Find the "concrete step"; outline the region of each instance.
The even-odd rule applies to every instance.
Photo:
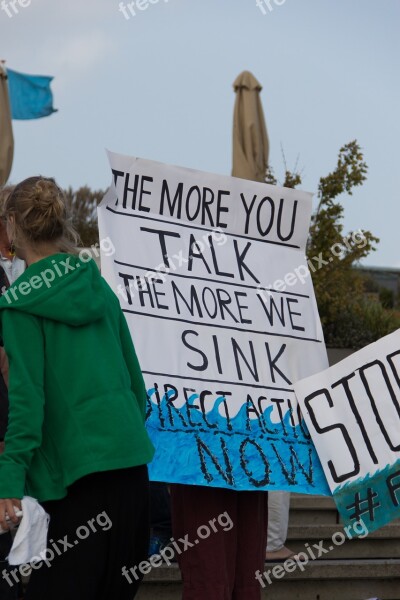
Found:
[[[375,597],[381,600],[400,600],[400,518],[362,539],[344,540],[340,535],[343,531],[333,499],[329,497],[292,494],[287,545],[296,552],[307,553],[302,558],[301,563],[310,558],[310,550],[319,558],[297,566],[293,572],[286,572],[282,563],[265,563],[265,572],[268,579],[262,580],[265,586],[262,590],[262,600],[365,600]],[[181,576],[177,565],[173,563],[170,567],[164,566],[153,570],[147,575],[137,596],[137,600],[180,600],[182,592]],[[321,555],[320,542],[329,552]]]
[[[302,510],[300,509],[313,510],[311,509],[320,510],[330,510],[336,508],[335,503],[332,497],[330,496],[308,495],[302,494],[291,493],[290,506],[291,509],[295,509]]]
[[[335,524],[339,522],[339,515],[332,497],[312,496],[296,494],[291,494],[290,513],[290,523],[294,525],[311,524],[309,525],[326,524]]]
[[[368,558],[385,559],[400,559],[400,523],[387,525],[363,538],[343,539],[343,527],[339,525],[309,525],[305,526],[291,525],[289,527],[287,546],[295,552],[308,552],[306,543],[318,558],[319,553],[324,560],[346,559],[364,559]],[[313,544],[317,545],[323,541],[323,548],[330,551],[322,555],[323,549],[314,548]]]
[[[268,579],[264,579],[263,599],[288,600],[363,600],[374,597],[382,600],[400,600],[400,559],[395,560],[360,560],[354,561],[338,560],[332,561],[320,560],[312,561],[305,566],[290,573],[284,571],[282,565],[265,565],[265,571]],[[180,572],[176,564],[152,570],[146,577],[136,598],[138,600],[180,600],[182,591]],[[274,573],[280,578],[275,578]],[[281,566],[281,570],[275,568]]]
[[[336,524],[340,523],[340,517],[334,501],[332,497],[316,496],[312,496],[292,493],[290,505],[290,518],[289,520],[291,525],[311,525]],[[391,524],[400,524],[400,518],[391,522]]]
[[[354,560],[350,562],[346,560],[337,560],[333,561],[317,560],[311,562],[304,567],[304,571],[298,569],[292,573],[285,573],[283,578],[274,580],[272,571],[269,575],[272,584],[267,583],[265,598],[272,597],[277,600],[328,600],[358,600],[377,597],[381,600],[400,600],[400,559],[382,560]]]

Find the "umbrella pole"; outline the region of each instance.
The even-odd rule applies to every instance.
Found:
[[[11,171],[13,161],[14,147],[14,143],[12,126],[11,113],[9,98],[7,79],[8,79],[5,67],[5,60],[0,60],[0,186],[4,185],[7,181]]]

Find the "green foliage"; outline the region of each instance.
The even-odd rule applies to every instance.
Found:
[[[344,193],[352,195],[354,188],[362,185],[366,179],[367,167],[359,144],[354,140],[342,147],[339,152],[337,163],[333,171],[320,179],[318,189],[318,206],[311,220],[310,232],[307,248],[309,264],[318,265],[317,257],[323,258],[327,263],[321,268],[312,270],[312,277],[320,316],[327,345],[334,346],[359,348],[380,338],[399,326],[399,320],[394,314],[385,310],[380,304],[368,299],[365,294],[365,279],[354,267],[374,250],[379,240],[370,232],[361,230],[344,235],[343,224],[344,208],[336,199]],[[284,187],[295,187],[301,184],[301,176],[297,171],[291,172],[286,167]],[[273,170],[269,167],[266,177],[266,182],[276,184],[276,180]]]
[[[81,238],[82,246],[89,247],[99,243],[99,239],[97,213],[97,207],[106,192],[101,190],[92,191],[89,187],[85,186],[75,191],[70,187],[65,191],[67,206],[72,217],[73,223]]]
[[[302,181],[301,174],[295,170],[292,172],[287,169],[285,164],[285,178],[282,184],[281,183],[282,187],[294,188],[301,184]],[[272,185],[277,185],[278,182],[275,176],[274,171],[272,167],[268,166],[265,178],[265,182]]]
[[[270,166],[268,166],[266,172],[265,178],[265,182],[271,185],[277,185],[278,183],[276,178],[274,172],[273,168]]]
[[[317,256],[332,257],[332,249],[342,248],[341,254],[322,268],[313,273],[314,287],[327,344],[333,345],[338,343],[338,336],[334,333],[337,328],[337,322],[348,318],[348,315],[358,315],[359,311],[354,312],[353,307],[359,305],[362,310],[366,309],[364,301],[364,290],[363,277],[353,268],[357,263],[375,250],[375,245],[379,240],[368,231],[354,232],[344,235],[342,222],[344,211],[343,205],[336,201],[337,197],[345,193],[352,195],[354,188],[363,184],[366,178],[367,168],[360,147],[355,140],[340,148],[336,168],[325,177],[321,177],[318,188],[318,208],[312,217],[307,252],[310,258]],[[346,343],[352,345],[351,338]],[[361,319],[356,318],[358,325]]]
[[[366,298],[361,298],[359,302],[347,305],[340,318],[325,324],[324,331],[325,337],[330,346],[359,349],[391,333],[400,327],[400,318],[395,312],[385,309],[379,302],[370,300]]]
[[[292,173],[286,169],[285,174],[285,179],[283,185],[283,187],[291,188],[295,188],[296,186],[300,185],[302,180],[301,178],[301,174],[297,172]]]
[[[365,292],[372,294],[379,294],[380,288],[380,287],[376,281],[375,281],[371,275],[364,275],[364,273],[362,273],[364,284],[364,288]]]
[[[382,287],[379,292],[379,299],[381,304],[383,308],[389,309],[393,309],[395,303],[394,294],[393,290],[387,289],[389,288],[384,288]]]

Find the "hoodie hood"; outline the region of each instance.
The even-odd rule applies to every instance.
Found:
[[[106,290],[98,268],[94,260],[84,261],[77,256],[64,253],[52,255],[30,265],[25,271],[3,295],[0,300],[0,310],[9,309],[17,310],[37,316],[61,322],[73,326],[81,326],[95,321],[103,316],[106,308]]]

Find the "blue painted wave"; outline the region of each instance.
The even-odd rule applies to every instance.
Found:
[[[161,397],[155,388],[148,389],[148,415],[146,425],[156,450],[155,457],[150,466],[151,480],[229,488],[239,490],[288,490],[301,493],[331,495],[326,479],[316,452],[304,423],[295,425],[291,410],[287,410],[281,422],[277,423],[271,420],[272,405],[260,414],[244,403],[236,417],[230,417],[226,409],[226,398],[217,397],[211,410],[206,412],[200,408],[199,395],[193,394],[182,407],[178,408],[170,401],[171,391]],[[249,413],[255,414],[257,418],[250,418]]]
[[[362,519],[369,533],[373,532],[396,518],[400,518],[400,459],[395,463],[366,476],[339,486],[334,491],[333,496],[344,524],[353,524]]]

